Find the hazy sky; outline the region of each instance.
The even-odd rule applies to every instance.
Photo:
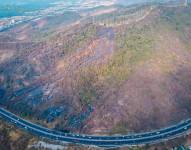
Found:
[[[118,3],[129,4],[142,2],[147,1],[154,1],[152,0],[0,0],[0,5],[3,4],[14,4],[18,5],[27,4],[32,4],[30,3],[35,4],[33,3],[40,4],[44,4],[49,3],[47,4],[54,3],[64,3],[65,5],[69,5],[69,6],[73,5],[77,5],[82,4],[80,5],[88,4],[92,5],[93,4],[100,5],[98,4],[103,5],[108,5]],[[165,1],[170,1],[168,0],[162,0]],[[157,1],[161,1],[159,0],[154,0]]]
[[[107,4],[106,3],[110,4],[113,3],[120,2],[120,1],[124,3],[124,2],[127,3],[140,2],[145,0],[0,0],[0,4],[11,4],[9,3],[15,4],[19,4],[34,3],[50,3],[59,2],[66,3],[72,5],[70,4],[75,4],[73,5],[77,4],[82,3],[80,4],[87,3],[103,3]]]

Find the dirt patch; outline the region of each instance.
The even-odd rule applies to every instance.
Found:
[[[0,53],[0,63],[2,63],[7,60],[14,56],[14,52],[13,51],[5,50],[1,50]]]

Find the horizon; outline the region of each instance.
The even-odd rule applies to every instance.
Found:
[[[51,10],[49,9],[54,9],[55,12],[61,10],[62,8],[62,11],[76,11],[94,8],[101,6],[108,6],[117,5],[128,6],[141,3],[150,2],[159,2],[159,0],[105,0],[101,1],[97,0],[52,0],[40,0],[42,1],[34,0],[27,0],[29,1],[21,0],[11,0],[3,1],[5,0],[0,0],[0,19],[3,18],[7,18],[21,16],[26,16],[34,14],[36,15],[40,13],[39,12],[43,11],[44,12]],[[160,2],[179,1],[183,1],[181,0],[160,0]]]

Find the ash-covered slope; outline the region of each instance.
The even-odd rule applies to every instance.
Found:
[[[0,46],[0,104],[10,110],[17,114],[50,127],[65,131],[86,133],[105,134],[110,134],[146,131],[166,126],[190,117],[191,80],[191,51],[190,47],[191,33],[191,6],[169,7],[152,5],[129,8],[113,8],[106,12],[99,10],[100,12],[82,16],[76,15],[75,19],[66,23],[61,14],[56,17],[49,17],[21,24],[7,31],[1,33]]]

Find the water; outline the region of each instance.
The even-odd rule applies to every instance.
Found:
[[[52,5],[50,1],[51,0],[43,0],[39,2],[35,2],[31,0],[27,1],[23,2],[25,1],[22,2],[22,0],[15,0],[17,1],[11,0],[0,0],[0,18],[4,18],[16,16],[23,16],[27,15],[28,12],[32,12],[37,11],[44,9],[45,9],[52,6]]]

